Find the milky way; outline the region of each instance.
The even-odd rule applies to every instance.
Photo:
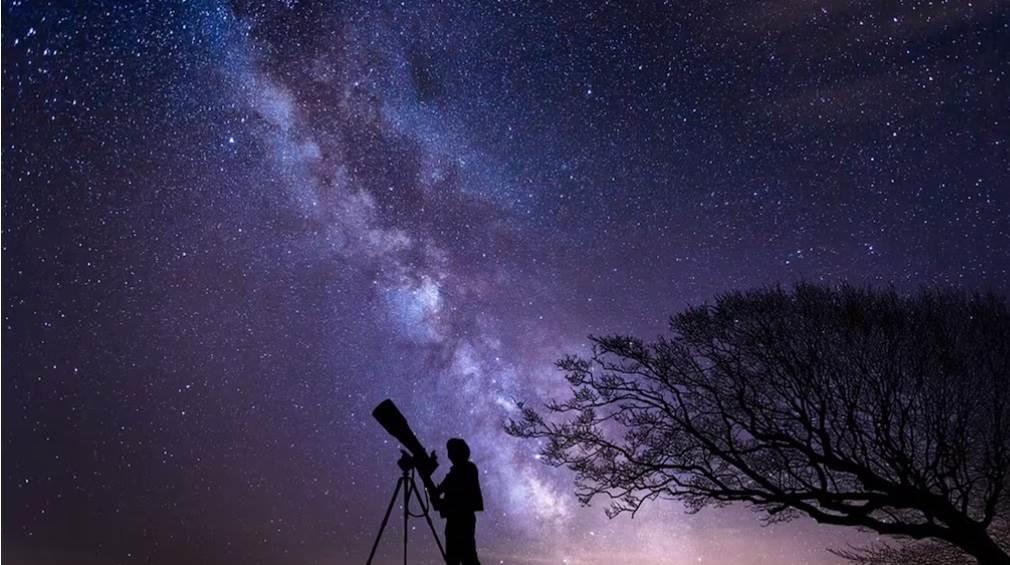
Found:
[[[686,516],[678,503],[658,501],[636,517],[605,518],[602,503],[580,508],[568,473],[538,463],[537,446],[504,435],[502,427],[518,400],[540,401],[565,389],[552,361],[584,350],[589,333],[660,334],[669,314],[729,289],[803,280],[896,286],[947,284],[1006,292],[1010,266],[1009,17],[1006,3],[751,2],[627,5],[329,3],[289,1],[261,3],[3,3],[3,467],[4,555],[27,563],[363,563],[396,479],[397,446],[369,416],[375,403],[394,397],[423,441],[441,452],[448,436],[468,438],[481,471],[487,511],[479,517],[478,540],[484,563],[840,563],[823,548],[867,541],[860,533],[801,521],[763,528],[746,508],[732,507]],[[435,550],[418,521],[411,548],[418,562],[435,563]],[[395,563],[397,529],[379,554]]]

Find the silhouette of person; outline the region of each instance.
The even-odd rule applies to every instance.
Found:
[[[448,440],[446,447],[452,466],[446,476],[437,489],[440,500],[438,506],[439,512],[445,519],[446,558],[449,565],[479,565],[475,539],[475,512],[484,510],[477,466],[470,459],[470,448],[463,439],[453,438]]]

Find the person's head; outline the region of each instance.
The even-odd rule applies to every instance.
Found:
[[[460,438],[452,438],[447,441],[446,446],[448,457],[453,464],[460,464],[469,460],[470,454],[470,448],[464,440]]]

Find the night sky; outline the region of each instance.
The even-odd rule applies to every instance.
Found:
[[[729,289],[800,280],[895,286],[903,291],[937,283],[1007,292],[1010,267],[1010,6],[1004,2],[749,1],[647,4],[456,3],[194,2],[7,2],[3,3],[3,334],[3,550],[13,563],[363,563],[398,474],[396,445],[369,415],[385,397],[395,398],[423,442],[442,453],[448,436],[466,437],[480,468],[487,511],[477,518],[483,563],[836,564],[824,547],[867,541],[863,534],[801,521],[761,529],[753,512],[738,506],[687,516],[676,502],[657,502],[635,517],[605,518],[604,501],[584,509],[574,499],[571,473],[539,464],[535,444],[506,436],[501,427],[518,399],[538,401],[565,392],[554,359],[587,350],[587,334],[630,332],[649,338],[664,331],[669,314]],[[435,547],[415,520],[416,562],[435,563]],[[395,562],[400,531],[395,522],[380,556]]]

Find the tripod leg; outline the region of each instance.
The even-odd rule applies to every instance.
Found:
[[[379,530],[370,552],[367,563],[367,565],[371,565],[373,559],[384,530],[387,524],[394,505],[397,500],[400,488],[406,483],[405,479],[401,477],[397,482],[393,495],[386,511]]]
[[[409,508],[411,488],[414,486],[412,474],[409,481],[404,478],[403,522],[403,565],[407,565],[407,559],[409,522]]]
[[[429,512],[425,511],[423,513],[441,555],[443,562],[447,562],[447,557],[445,551],[431,519]],[[417,490],[416,483],[413,487],[413,491],[421,508],[424,508],[424,504],[418,489]]]

